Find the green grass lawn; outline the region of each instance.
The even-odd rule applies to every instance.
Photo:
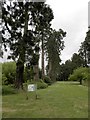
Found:
[[[79,85],[78,83],[68,82],[58,82],[54,84],[45,89],[39,90],[37,92],[39,98],[36,101],[35,96],[35,92],[29,92],[28,95],[29,99],[27,101],[26,98],[25,93],[21,92],[17,94],[5,95],[3,97],[3,102],[2,106],[3,106],[2,110],[2,114],[3,118],[88,118],[88,87]]]

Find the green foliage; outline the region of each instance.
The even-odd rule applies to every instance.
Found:
[[[5,62],[7,63],[3,63],[2,66],[2,84],[13,84],[15,80],[16,74],[16,66],[15,62]]]
[[[2,95],[14,94],[18,92],[16,90],[13,86],[9,85],[3,85],[2,88]]]
[[[84,66],[84,60],[79,54],[75,53],[74,53],[71,59],[72,61],[72,63],[74,63],[75,68],[82,66]]]
[[[74,67],[74,64],[69,60],[68,59],[65,63],[65,64],[60,65],[60,67],[59,71],[60,69],[59,73],[58,80],[63,81],[67,81],[69,76],[73,71]]]
[[[68,80],[75,81],[79,81],[81,85],[82,83],[83,85],[83,81],[84,83],[89,81],[90,79],[90,69],[85,67],[79,67],[81,68],[76,68],[78,69],[74,70],[73,74],[70,75],[68,79]]]
[[[90,61],[90,27],[88,31],[86,34],[86,36],[84,42],[82,42],[79,50],[79,54],[83,57],[85,64],[86,67],[88,62],[89,65]]]
[[[44,89],[48,87],[48,86],[45,82],[41,81],[37,82],[37,89]]]
[[[52,83],[52,79],[51,81],[50,77],[46,76],[44,78],[44,82],[48,84],[49,85],[53,84]]]
[[[68,79],[70,81],[77,81],[77,77],[78,76],[71,74]]]
[[[48,87],[48,83],[47,85],[41,78],[39,81],[34,81],[33,79],[30,83],[28,80],[28,84],[37,84],[37,89],[44,89]]]
[[[6,78],[5,74],[2,74],[2,84],[5,85],[3,84],[7,85],[8,83],[7,76]]]
[[[53,12],[49,5],[48,5],[43,2],[37,3],[39,2],[16,2],[5,1],[2,5],[2,20],[3,24],[2,35],[2,43],[4,46],[5,50],[7,50],[7,46],[9,46],[10,50],[12,51],[10,54],[9,59],[11,58],[18,63],[15,65],[17,66],[16,71],[16,85],[14,85],[18,88],[22,87],[23,79],[24,67],[24,63],[28,61],[30,62],[30,64],[36,65],[38,64],[39,56],[39,44],[42,39],[43,34],[42,33],[48,28],[46,27],[50,27],[50,23],[54,17],[53,14]],[[6,34],[8,34],[8,38],[7,36]],[[38,37],[39,36],[41,37]]]
[[[64,49],[64,43],[63,38],[66,37],[66,32],[65,32],[61,29],[58,30],[58,31],[51,29],[50,28],[48,35],[50,37],[48,37],[45,45],[47,57],[48,63],[48,67],[47,68],[48,76],[53,80],[51,81],[56,81],[57,76],[60,66],[61,59],[60,58],[61,51]]]
[[[30,80],[31,81],[33,79],[34,75],[33,67],[31,65],[30,67],[26,66],[24,70],[24,82],[27,82],[25,81]]]
[[[67,81],[70,74],[72,74],[73,70],[74,70],[81,66],[84,66],[84,60],[83,59],[79,54],[75,53],[72,55],[72,56],[71,60],[67,60],[65,63],[65,64],[60,65],[59,73],[58,80],[62,81],[64,81],[62,80]]]

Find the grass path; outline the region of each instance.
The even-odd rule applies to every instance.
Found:
[[[58,82],[54,84],[53,85],[48,87],[47,89],[39,90],[37,92],[39,99],[36,100],[35,97],[35,93],[33,92],[29,92],[28,94],[29,98],[27,101],[25,98],[25,93],[20,93],[16,94],[8,95],[3,96],[3,114],[2,112],[3,118],[87,118],[88,116],[88,88],[84,86],[77,85],[76,83],[66,82]]]

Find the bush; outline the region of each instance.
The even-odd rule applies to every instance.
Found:
[[[13,84],[15,80],[16,74],[16,66],[15,62],[5,62],[7,63],[3,63],[2,66],[2,74],[3,72],[2,78],[3,82],[1,83],[6,84]]]
[[[4,73],[3,75],[2,73],[2,83],[3,85],[7,85],[8,83],[7,78]]]
[[[2,88],[2,95],[15,94],[16,93],[16,89],[12,86],[8,85],[3,85]]]
[[[77,76],[72,74],[71,73],[68,79],[70,81],[77,81]]]
[[[30,83],[28,80],[27,84],[37,84],[37,89],[44,89],[48,87],[48,83],[47,85],[41,78],[39,81],[34,81],[33,79]]]
[[[52,83],[52,79],[51,81],[50,77],[46,76],[44,78],[44,82],[48,84],[49,85],[53,84]]]
[[[89,73],[85,73],[83,80],[83,85],[89,86],[87,85],[90,84],[89,81],[90,83],[90,71]]]
[[[46,83],[42,82],[37,82],[37,89],[44,89],[48,87],[48,85]]]
[[[68,79],[68,80],[73,81],[79,81],[81,85],[82,84],[84,84],[82,83],[87,84],[90,79],[90,75],[89,75],[90,73],[90,69],[85,67],[82,67],[78,68],[72,72],[74,73],[70,75]]]

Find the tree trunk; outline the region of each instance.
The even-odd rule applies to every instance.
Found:
[[[85,49],[84,53],[85,51],[85,66],[87,66],[87,54]]]
[[[48,76],[51,78],[51,73],[52,65],[50,59],[48,64],[49,64]]]
[[[43,37],[43,33],[42,35],[42,78],[43,80],[45,75],[44,68],[44,44]]]
[[[22,45],[20,51],[21,49],[20,54],[20,56],[16,64],[16,83],[15,83],[17,88],[19,89],[21,87],[23,90],[23,80],[24,82],[23,78],[24,68],[25,56],[26,46],[25,41],[26,37],[25,39],[27,33],[28,27],[28,9],[26,9],[25,14],[26,15],[25,18],[25,23],[24,32],[23,39],[23,43],[21,43]],[[21,42],[22,42],[22,41],[21,40]],[[21,62],[20,63],[20,61],[21,61]]]
[[[15,86],[18,90],[19,88],[23,89],[23,76],[24,68],[24,64],[22,63],[17,62],[16,65],[16,77]]]
[[[36,66],[35,64],[33,68],[34,70],[34,80],[37,81],[39,80],[39,72],[38,63]]]
[[[80,85],[82,85],[82,79],[80,79]]]
[[[55,80],[56,82],[56,72],[54,68],[53,69],[53,64],[52,60],[49,60],[49,66],[48,75],[54,83]]]

